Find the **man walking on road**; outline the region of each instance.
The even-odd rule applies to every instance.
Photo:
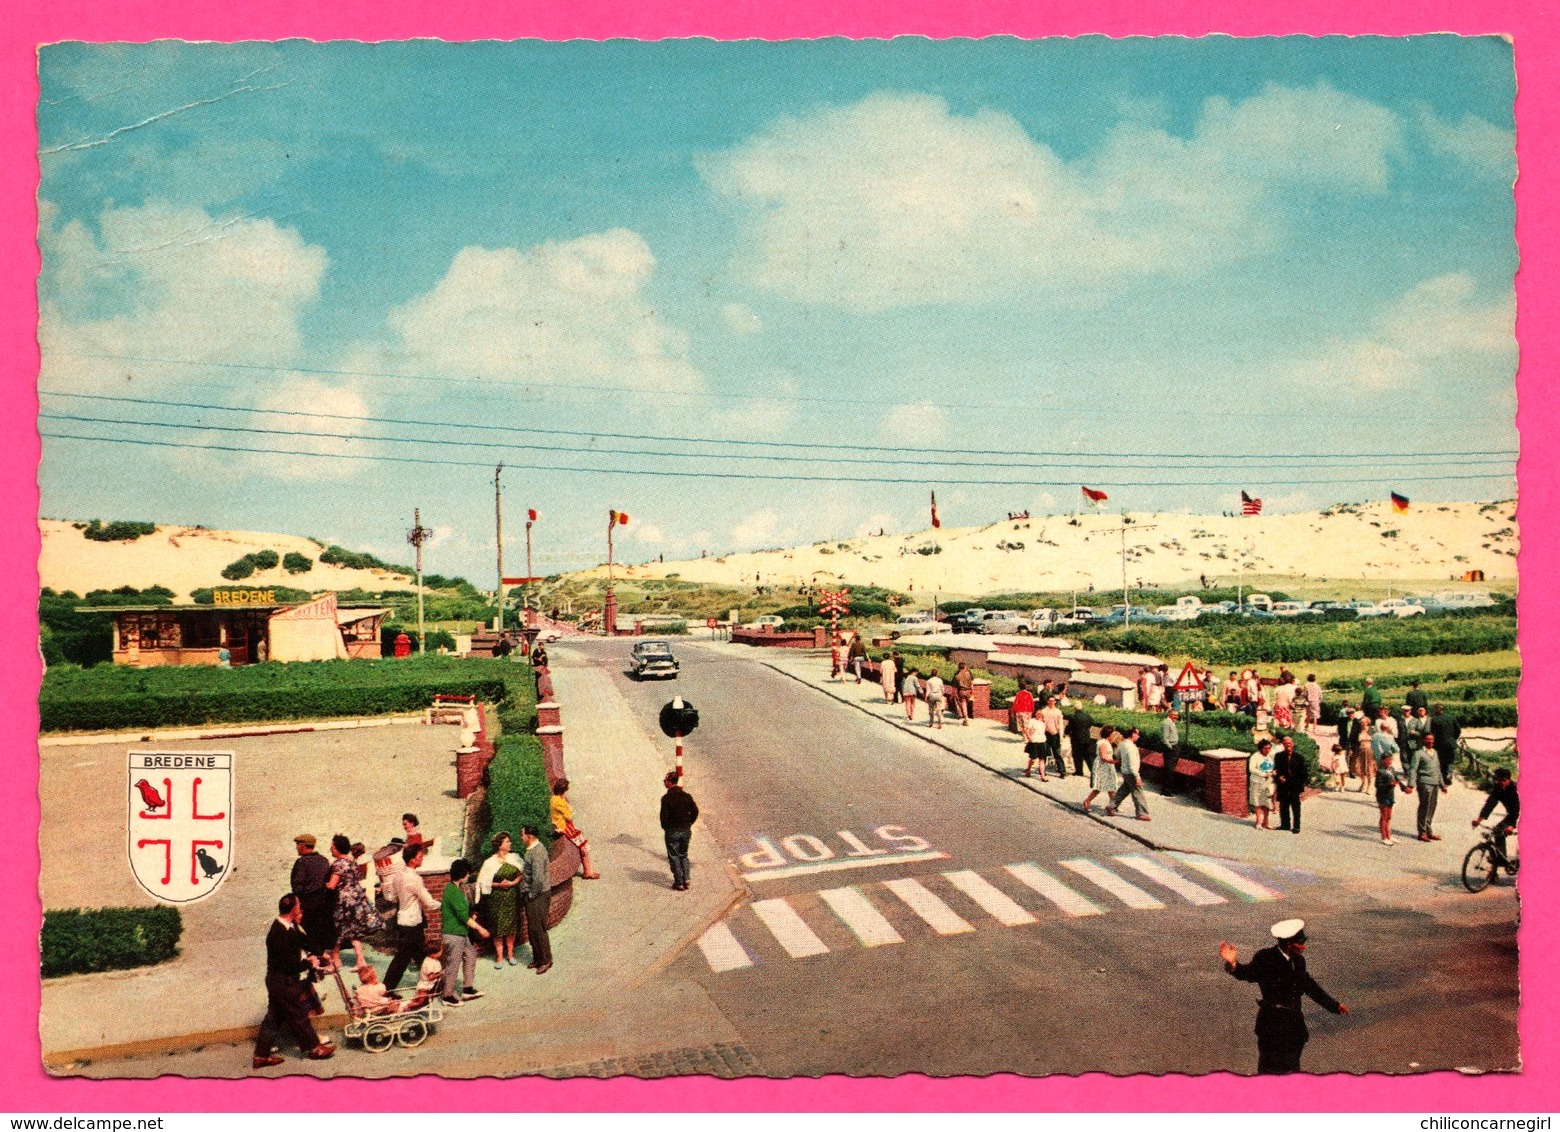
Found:
[[[1047,697],[1045,705],[1038,714],[1043,730],[1043,742],[1047,761],[1054,759],[1060,779],[1067,777],[1067,769],[1062,757],[1061,740],[1066,720],[1058,704],[1058,698],[1054,694]]]
[[[1114,816],[1122,802],[1130,795],[1133,801],[1136,820],[1151,821],[1145,793],[1141,783],[1141,757],[1136,741],[1140,734],[1139,728],[1132,728],[1124,734],[1117,732],[1119,739],[1115,746],[1116,756],[1121,782],[1106,809],[1107,816]]]
[[[974,678],[966,663],[961,662],[953,679],[955,704],[963,726],[969,726],[972,711]]]
[[[1274,757],[1275,794],[1279,803],[1280,819],[1279,829],[1299,834],[1301,825],[1301,797],[1308,781],[1308,767],[1304,758],[1296,751],[1293,738],[1286,735],[1281,739],[1281,746]]]
[[[1424,745],[1413,755],[1408,772],[1408,781],[1415,786],[1418,796],[1417,822],[1419,841],[1441,841],[1440,835],[1433,833],[1433,823],[1440,795],[1446,793],[1448,788],[1441,774],[1441,765],[1433,734],[1427,734],[1424,738]]]
[[[325,955],[334,948],[336,940],[334,918],[336,894],[329,886],[332,876],[330,863],[316,851],[316,838],[310,834],[300,834],[293,839],[297,853],[290,875],[291,890],[299,900],[303,930],[307,936],[311,952],[317,955]]]
[[[861,635],[858,631],[853,638],[848,650],[847,661],[848,666],[855,676],[855,684],[862,684],[863,668],[868,658],[867,648]]]
[[[406,845],[401,852],[404,868],[386,874],[383,895],[397,905],[396,922],[397,948],[395,957],[386,971],[383,982],[388,992],[395,992],[401,979],[408,967],[414,964],[419,967],[426,955],[425,915],[438,911],[441,905],[428,892],[418,870],[426,857],[426,845],[419,843]]]
[[[549,855],[546,847],[540,842],[537,827],[528,823],[521,829],[521,837],[524,848],[523,876],[527,938],[532,950],[532,966],[537,974],[544,974],[552,967],[552,956],[546,920],[550,901]]]
[[[663,830],[670,868],[672,873],[672,889],[680,891],[688,891],[690,879],[689,849],[692,827],[699,815],[699,809],[695,800],[682,787],[675,771],[667,773],[663,784],[667,788],[660,805],[660,823]]]
[[[1302,1009],[1302,994],[1335,1014],[1349,1015],[1348,1007],[1329,996],[1307,972],[1304,954],[1307,939],[1304,920],[1290,919],[1274,924],[1269,931],[1278,944],[1258,951],[1249,963],[1239,963],[1237,948],[1227,941],[1220,944],[1219,953],[1227,972],[1238,980],[1257,983],[1262,993],[1255,1028],[1258,1045],[1258,1074],[1288,1074],[1300,1071],[1300,1058],[1309,1036]]]
[[[280,898],[277,917],[272,923],[266,937],[267,966],[265,979],[268,1007],[257,1036],[251,1065],[256,1070],[282,1064],[283,1059],[272,1054],[279,1031],[285,1028],[292,1034],[302,1052],[312,1060],[325,1060],[335,1053],[334,1046],[320,1041],[310,1017],[315,998],[310,985],[313,970],[319,963],[309,952],[310,944],[301,926],[303,910],[296,895],[289,893]]]

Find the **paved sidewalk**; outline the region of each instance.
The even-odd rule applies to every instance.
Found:
[[[1206,810],[1197,794],[1163,797],[1154,781],[1145,786],[1152,821],[1134,821],[1130,800],[1115,819],[1104,816],[1101,798],[1090,816],[1077,809],[1089,790],[1086,778],[1051,776],[1047,783],[1021,775],[1026,764],[1021,739],[994,720],[973,720],[967,728],[955,719],[941,730],[928,727],[925,704],[920,704],[915,724],[906,721],[902,705],[886,705],[877,683],[830,680],[828,655],[776,650],[763,652],[741,645],[710,645],[765,664],[832,697],[983,766],[1078,813],[1079,818],[1105,822],[1155,848],[1223,856],[1274,865],[1296,867],[1339,878],[1451,882],[1459,875],[1462,857],[1477,838],[1468,825],[1484,802],[1484,794],[1458,781],[1440,801],[1435,827],[1445,840],[1429,843],[1418,842],[1415,829],[1416,797],[1399,793],[1393,823],[1396,846],[1383,846],[1379,840],[1373,791],[1321,792],[1303,803],[1301,834],[1255,829],[1249,818],[1233,818]]]

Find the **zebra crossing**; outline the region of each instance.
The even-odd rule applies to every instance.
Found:
[[[704,932],[696,943],[712,973],[752,968],[777,946],[789,959],[804,959],[844,949],[825,942],[825,934],[859,948],[894,946],[915,935],[962,936],[986,930],[1105,915],[1117,910],[1155,911],[1174,906],[1210,907],[1234,901],[1274,901],[1284,893],[1215,859],[1187,853],[1129,853],[1102,860],[1071,857],[1045,869],[1031,860],[988,871],[958,870],[825,889],[811,893],[758,900],[717,923]]]

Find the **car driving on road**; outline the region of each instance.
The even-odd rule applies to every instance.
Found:
[[[673,655],[668,643],[664,641],[639,641],[633,646],[631,656],[632,671],[637,679],[658,678],[677,678],[679,665]]]

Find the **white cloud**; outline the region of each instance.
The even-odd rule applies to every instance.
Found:
[[[730,535],[734,545],[744,549],[777,545],[781,531],[777,513],[771,509],[764,509],[749,515],[734,526]]]
[[[1513,180],[1516,174],[1515,134],[1513,130],[1496,126],[1471,114],[1466,114],[1455,123],[1437,116],[1428,106],[1419,106],[1418,123],[1430,151],[1438,156],[1450,157],[1480,175],[1501,180]]]
[[[1275,193],[1293,187],[1379,194],[1389,182],[1388,157],[1401,146],[1398,118],[1383,107],[1319,84],[1302,90],[1273,86],[1240,103],[1209,98],[1190,137],[1181,138],[1141,121],[1123,121],[1095,150],[1068,161],[1028,135],[1010,115],[987,109],[958,117],[936,96],[878,93],[858,103],[781,119],[733,150],[702,159],[700,172],[716,190],[744,207],[745,247],[739,267],[754,284],[798,300],[868,311],[918,303],[969,300],[1026,287],[1100,285],[1147,274],[1188,272],[1272,246],[1283,226],[1264,206]]]
[[[645,241],[633,231],[616,229],[525,249],[467,247],[456,254],[447,273],[432,289],[390,312],[388,320],[397,340],[384,350],[384,364],[414,372],[481,378],[499,382],[548,384],[625,385],[640,389],[694,391],[703,387],[703,376],[687,359],[687,335],[661,319],[642,291],[655,270],[655,260]]]
[[[732,403],[731,407],[716,410],[704,418],[708,431],[716,435],[733,435],[743,438],[780,433],[788,430],[799,413],[795,399],[798,389],[797,382],[787,378],[777,382],[777,394],[772,397],[751,397]]]
[[[1337,391],[1356,387],[1368,390],[1400,389],[1418,384],[1454,365],[1471,361],[1509,364],[1514,379],[1516,356],[1514,295],[1492,301],[1480,300],[1471,276],[1458,272],[1432,278],[1418,285],[1378,313],[1369,332],[1356,338],[1332,340],[1320,353],[1291,365],[1285,375],[1294,384]]]
[[[948,424],[948,413],[931,401],[897,406],[885,413],[879,428],[879,438],[910,444],[931,444],[941,440],[946,436]]]
[[[630,526],[626,532],[633,541],[648,545],[659,546],[667,543],[667,537],[657,524],[636,522]]]
[[[744,303],[734,302],[723,305],[721,312],[722,320],[733,333],[745,335],[754,333],[762,329],[762,320],[753,309]]]
[[[104,209],[93,231],[77,220],[40,234],[44,255],[39,332],[43,356],[40,383],[46,388],[90,391],[123,386],[127,374],[141,385],[186,385],[205,374],[197,367],[114,360],[83,355],[283,365],[296,361],[300,348],[299,315],[316,299],[327,262],[326,251],[270,220],[243,216],[217,218],[202,210],[153,201],[141,206]]]

